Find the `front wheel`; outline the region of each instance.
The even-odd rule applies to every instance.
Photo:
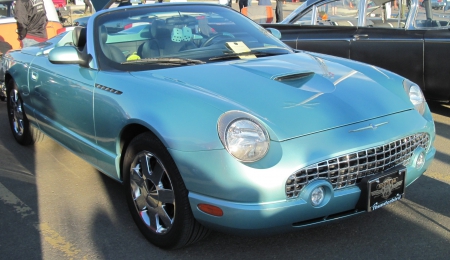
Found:
[[[127,202],[133,218],[139,229],[142,233],[150,242],[159,247],[169,249],[182,247],[195,242],[205,237],[209,234],[209,230],[197,222],[193,216],[188,199],[188,192],[184,184],[180,174],[173,160],[164,145],[152,133],[144,133],[132,140],[126,151],[123,164],[124,184],[125,184]]]
[[[10,80],[7,87],[7,104],[9,124],[13,135],[17,142],[22,145],[30,145],[34,143],[39,139],[41,135],[39,131],[31,126],[24,110],[23,101],[21,97],[17,87],[14,81]]]

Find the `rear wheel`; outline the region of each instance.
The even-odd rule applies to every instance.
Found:
[[[203,238],[209,234],[209,230],[197,222],[193,216],[188,199],[188,192],[184,184],[180,174],[173,160],[164,145],[151,133],[144,133],[132,140],[126,151],[123,166],[124,181],[128,206],[135,222],[142,233],[150,242],[162,248],[178,248],[195,242]]]
[[[7,86],[7,104],[9,124],[13,135],[17,142],[22,145],[30,145],[34,143],[41,135],[39,131],[31,126],[24,110],[23,101],[21,97],[17,87],[14,81],[10,80]]]

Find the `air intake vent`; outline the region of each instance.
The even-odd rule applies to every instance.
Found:
[[[109,92],[114,94],[121,95],[122,93],[121,91],[114,89],[98,84],[94,85],[96,86],[96,88]]]
[[[275,78],[273,79],[277,81],[281,81],[285,83],[288,83],[284,81],[295,81],[307,78],[309,79],[310,78],[314,75],[314,72],[301,72],[303,73],[299,73],[287,75],[281,76]]]

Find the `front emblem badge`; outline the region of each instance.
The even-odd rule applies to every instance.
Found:
[[[376,197],[380,196],[384,199],[388,199],[392,192],[393,191],[400,188],[403,183],[403,180],[398,180],[398,178],[387,178],[381,183],[380,183],[376,186],[376,190],[371,192],[372,197]]]
[[[376,125],[370,124],[369,125],[369,126],[353,130],[352,130],[348,132],[357,132],[367,130],[371,130],[369,129],[375,130],[379,127],[384,125],[389,123],[387,122],[382,122],[384,123],[374,124]]]

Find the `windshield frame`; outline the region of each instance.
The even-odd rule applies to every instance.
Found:
[[[195,18],[198,22],[203,16],[207,18],[207,24],[217,36],[222,30],[229,29],[234,29],[235,38],[224,39],[218,38],[222,40],[223,44],[219,40],[208,46],[197,45],[198,47],[177,52],[172,54],[168,53],[160,56],[161,57],[200,60],[207,63],[223,61],[210,61],[209,58],[218,56],[230,51],[223,46],[227,42],[241,41],[245,43],[246,39],[241,38],[242,34],[252,40],[247,47],[251,49],[256,47],[260,52],[262,47],[267,47],[268,50],[274,47],[285,50],[282,54],[295,53],[292,49],[274,36],[268,31],[251,20],[232,9],[220,5],[212,4],[198,4],[190,3],[186,4],[181,4],[142,6],[143,7],[136,6],[105,11],[95,15],[91,18],[94,22],[89,24],[88,29],[88,34],[90,29],[93,36],[93,48],[95,52],[96,63],[99,69],[104,70],[134,71],[147,70],[171,67],[166,65],[159,65],[151,64],[147,65],[139,64],[134,65],[129,63],[125,64],[120,64],[124,61],[116,62],[106,55],[102,48],[119,43],[108,39],[119,39],[119,35],[122,37],[128,37],[121,32],[107,33],[106,40],[102,39],[103,32],[101,30],[109,31],[105,25],[120,20],[133,19],[140,16],[139,22],[151,22],[148,28],[139,35],[151,33],[152,27],[156,20],[166,20],[165,26],[170,26],[169,19],[176,18],[182,18],[187,14],[199,14]],[[193,41],[199,36],[196,36],[197,25],[193,26],[189,25],[191,27],[192,37],[189,41]],[[162,17],[164,12],[169,15]],[[149,36],[149,40],[156,36]],[[237,33],[242,33],[239,38]],[[153,58],[151,57],[141,57],[144,58]],[[154,16],[150,16],[153,12]],[[203,33],[202,37],[206,37]],[[172,66],[180,66],[176,64]],[[258,46],[252,46],[254,44]]]

